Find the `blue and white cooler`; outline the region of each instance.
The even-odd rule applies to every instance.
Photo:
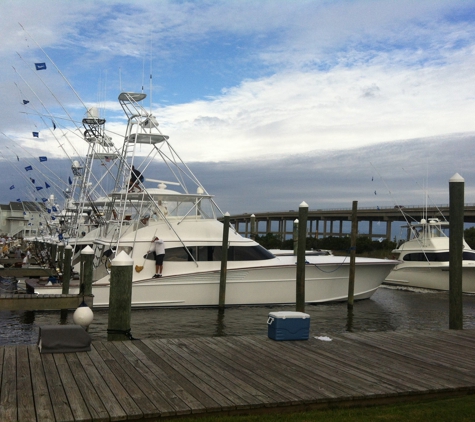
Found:
[[[268,337],[271,339],[280,341],[291,340],[308,340],[309,336],[310,319],[310,315],[302,312],[279,311],[269,313],[267,322],[268,326]]]

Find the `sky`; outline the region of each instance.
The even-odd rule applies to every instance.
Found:
[[[428,194],[434,204],[448,204],[448,180],[458,172],[465,180],[465,203],[475,203],[475,178],[473,154],[475,143],[475,0],[324,0],[100,1],[6,0],[0,1],[0,93],[0,158],[2,203],[25,197],[24,167],[45,155],[63,182],[67,180],[71,160],[87,152],[78,123],[91,105],[99,108],[113,142],[120,148],[126,122],[116,97],[121,91],[146,92],[146,106],[153,112],[172,145],[224,210],[233,214],[295,209],[304,200],[311,209],[350,208],[355,199],[361,207],[391,206],[395,204],[424,204]],[[46,63],[46,70],[35,70],[34,63]]]

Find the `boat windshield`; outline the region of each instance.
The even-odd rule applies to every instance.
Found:
[[[449,252],[426,252],[428,253],[420,252],[416,252],[414,253],[408,253],[403,257],[403,261],[414,262],[416,261],[421,262],[428,262],[426,261],[435,262],[449,262]],[[463,252],[463,261],[475,261],[475,252]]]
[[[221,261],[222,257],[222,246],[196,246],[192,247],[188,247],[189,254],[184,247],[172,248],[167,248],[165,258],[166,261],[194,261]],[[253,246],[232,246],[228,248],[228,261],[250,261],[271,259],[276,257],[270,252],[258,244]]]

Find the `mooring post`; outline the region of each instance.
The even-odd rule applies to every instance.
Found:
[[[108,323],[107,336],[108,341],[118,341],[131,340],[132,338],[130,331],[131,319],[132,288],[133,270],[133,260],[125,251],[121,251],[111,262]]]
[[[87,246],[81,251],[80,262],[80,293],[84,296],[91,296],[92,294],[93,265],[94,253],[93,249],[89,246]]]
[[[252,214],[250,218],[250,238],[253,240],[255,240],[256,236],[256,218],[254,214]]]
[[[60,242],[58,245],[58,250],[57,254],[58,258],[58,266],[57,264],[58,271],[62,273],[64,265],[63,260],[64,262],[64,250],[65,246],[63,242]]]
[[[54,241],[53,240],[50,247],[51,249],[51,254],[50,267],[56,269],[57,265],[56,266],[57,260],[57,243]]]
[[[352,206],[352,221],[351,232],[350,255],[349,282],[348,291],[348,299],[347,308],[352,311],[354,302],[355,269],[356,246],[357,230],[358,225],[357,216],[357,201],[353,201]]]
[[[308,205],[306,202],[302,202],[299,207],[299,217],[298,238],[297,259],[296,282],[296,312],[305,312],[305,269],[306,235],[308,212]]]
[[[298,246],[298,241],[299,237],[298,234],[299,220],[297,219],[296,218],[293,222],[293,250],[294,256],[297,256]]]
[[[463,268],[462,264],[463,258],[464,198],[464,179],[457,173],[449,180],[449,207],[450,219],[449,228],[450,232],[449,243],[449,329],[463,329],[463,305],[462,274]]]
[[[71,271],[72,251],[72,247],[71,245],[67,245],[64,249],[63,270],[62,275],[62,294],[69,294],[69,288],[71,276]]]
[[[227,211],[224,216],[223,227],[222,253],[221,262],[220,282],[219,293],[219,309],[224,309],[225,305],[226,285],[227,267],[228,251],[229,229],[230,219],[230,215]]]

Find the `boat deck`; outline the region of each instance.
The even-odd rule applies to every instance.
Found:
[[[324,341],[314,338],[304,341],[277,342],[263,336],[139,340],[124,342],[93,342],[91,352],[40,354],[36,345],[0,346],[0,421],[100,421],[170,417],[189,414],[229,414],[269,412],[340,406],[360,405],[452,396],[475,393],[475,330],[443,330],[439,331],[413,331],[348,333],[332,336],[332,341]]]

